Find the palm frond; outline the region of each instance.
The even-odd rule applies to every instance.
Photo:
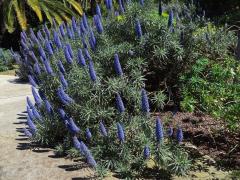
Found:
[[[18,21],[22,29],[25,30],[27,29],[27,21],[25,13],[24,5],[24,1],[22,1],[14,0],[13,2],[13,6],[17,16]]]
[[[54,10],[59,12],[61,11],[69,15],[73,16],[77,15],[73,12],[74,11],[63,4],[65,3],[61,2],[60,2],[56,0],[45,0],[45,2],[48,8],[52,10]]]
[[[67,0],[68,3],[72,6],[73,6],[73,7],[79,14],[80,15],[81,15],[83,14],[83,10],[81,5],[77,2],[74,0]]]
[[[46,17],[51,24],[52,24],[52,19],[51,15],[49,11],[49,9],[44,2],[41,2],[40,5]]]
[[[61,24],[63,20],[68,21],[70,21],[72,16],[76,16],[84,14],[83,13],[82,5],[75,0],[4,0],[3,3],[3,8],[4,24],[8,32],[12,33],[15,29],[16,25],[15,26],[16,21],[18,22],[22,30],[26,30],[27,28],[27,21],[26,12],[25,8],[28,7],[35,13],[41,23],[42,21],[43,23],[44,17],[52,24],[52,19],[54,18],[58,24]]]
[[[61,16],[58,11],[50,11],[51,16],[55,19],[58,24],[61,24],[63,22],[63,18]]]
[[[3,4],[4,2],[3,6],[3,10],[4,22],[5,26],[9,33],[12,33],[15,29],[14,24],[15,18],[14,20],[14,15],[13,0],[9,1],[11,2],[4,1]]]
[[[69,16],[65,13],[61,11],[60,13],[59,11],[59,13],[64,20],[68,22],[72,21],[71,20],[71,18],[69,18]]]
[[[39,2],[38,0],[27,0],[27,4],[28,4],[31,9],[32,7],[32,9],[36,14],[40,22],[44,21],[43,20],[42,14]]]
[[[57,23],[60,24],[61,24],[63,20],[70,21],[70,16],[74,16],[75,14],[72,10],[64,5],[64,3],[54,0],[45,0],[44,2],[43,0],[40,4],[48,20],[52,23],[52,20],[49,20],[53,18],[56,19]]]

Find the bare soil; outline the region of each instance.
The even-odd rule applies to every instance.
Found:
[[[227,129],[226,125],[223,121],[215,119],[207,115],[200,113],[186,113],[178,112],[174,117],[172,122],[169,124],[179,125],[183,128],[184,134],[184,142],[189,142],[196,146],[201,156],[202,155],[208,155],[216,161],[216,165],[222,168],[233,170],[240,169],[240,132],[231,132]],[[163,119],[167,119],[172,116],[170,112],[166,112],[161,114]]]

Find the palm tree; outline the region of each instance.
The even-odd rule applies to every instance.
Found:
[[[0,40],[1,38],[1,37],[4,31],[4,25],[3,20],[3,16],[0,16]],[[3,7],[3,3],[4,2],[0,1],[0,10],[4,9],[1,7]]]
[[[27,11],[30,10],[35,13],[39,21],[43,22],[46,18],[51,24],[52,22],[53,17],[59,25],[63,20],[68,21],[71,19],[71,16],[82,15],[83,11],[81,5],[75,0],[3,0],[2,8],[3,16],[3,21],[5,26],[8,31],[8,32],[12,33],[15,29],[16,27],[15,22],[18,22],[22,30],[26,30],[28,26],[27,22],[27,18],[26,14],[30,12]]]
[[[100,4],[105,2],[105,0],[75,0],[78,1],[80,3],[85,12],[89,11],[90,9],[90,13],[93,15],[95,12],[95,10],[96,4]],[[117,1],[119,0],[114,0]]]

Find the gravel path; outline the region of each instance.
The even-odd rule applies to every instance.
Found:
[[[74,180],[93,179],[93,172],[89,168],[83,167],[82,168],[76,167],[80,163],[62,158],[54,158],[53,152],[47,149],[31,150],[26,147],[28,142],[21,132],[22,128],[25,127],[26,115],[24,112],[26,108],[26,101],[25,103],[26,96],[31,96],[30,86],[27,84],[21,84],[16,81],[16,77],[0,75],[0,180],[66,180],[70,179]]]

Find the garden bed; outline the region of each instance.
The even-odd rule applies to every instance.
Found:
[[[199,155],[208,155],[214,159],[217,166],[229,169],[236,169],[240,168],[240,132],[231,132],[227,129],[226,125],[223,121],[215,119],[207,115],[200,113],[189,113],[177,112],[173,119],[173,124],[180,124],[184,130],[184,134],[185,142],[189,142],[196,146],[199,153]],[[164,119],[168,118],[172,113],[167,112],[159,114]]]
[[[27,97],[27,120],[28,128],[24,129],[25,135],[29,137],[32,142],[44,146],[55,147],[56,155],[67,155],[72,158],[80,157],[94,169],[99,177],[104,177],[110,172],[122,178],[133,178],[142,177],[142,174],[157,174],[156,178],[171,176],[184,176],[193,170],[199,159],[208,165],[218,166],[222,168],[229,168],[231,163],[234,169],[239,166],[238,152],[239,136],[229,131],[238,128],[238,81],[239,69],[234,56],[228,49],[235,46],[236,35],[225,28],[218,28],[208,21],[203,14],[196,11],[194,4],[166,4],[163,12],[161,0],[158,6],[152,1],[126,4],[126,9],[122,8],[121,14],[115,14],[111,1],[106,2],[107,17],[101,13],[101,7],[97,6],[96,15],[91,19],[87,19],[85,13],[81,19],[72,18],[71,24],[64,23],[49,30],[46,25],[35,34],[31,28],[29,36],[23,31],[21,41],[22,53],[13,55],[20,67],[17,76],[28,78],[31,85],[34,103]],[[215,119],[201,113],[182,113],[175,111],[170,113],[166,112],[170,102],[175,107],[179,105],[182,111],[194,112],[201,110],[206,114],[211,114]],[[161,110],[166,110],[158,117],[152,117]],[[152,173],[145,171],[149,168],[156,171]],[[216,119],[221,118],[228,121],[221,121]],[[153,162],[151,167],[147,164]],[[180,92],[178,96],[174,94]]]

